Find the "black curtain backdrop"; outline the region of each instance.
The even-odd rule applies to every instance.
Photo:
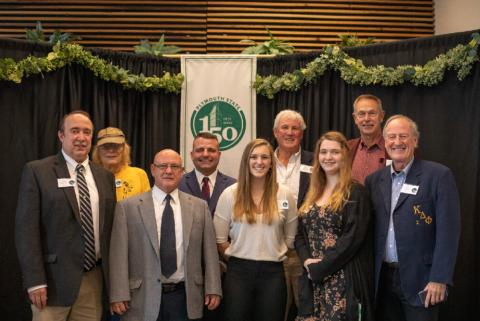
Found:
[[[311,150],[319,136],[327,130],[339,130],[349,138],[359,135],[351,117],[353,100],[360,94],[371,93],[381,97],[387,117],[397,113],[408,115],[418,123],[421,134],[418,154],[423,158],[443,163],[451,168],[456,178],[460,194],[462,213],[462,233],[454,280],[455,284],[446,304],[442,306],[441,320],[479,320],[476,310],[480,303],[479,261],[480,257],[479,232],[480,188],[480,64],[476,63],[469,77],[459,82],[454,72],[447,72],[444,81],[435,87],[416,87],[410,84],[394,87],[370,86],[366,87],[347,85],[336,72],[328,71],[314,83],[295,92],[280,92],[272,100],[257,95],[257,137],[264,137],[273,142],[272,126],[275,115],[281,110],[287,108],[298,110],[304,115],[307,125],[303,142],[304,148]],[[14,220],[19,179],[23,165],[28,161],[45,157],[58,151],[57,127],[61,116],[74,109],[81,108],[91,113],[96,129],[114,125],[123,129],[132,148],[133,165],[147,169],[155,152],[166,147],[179,149],[180,95],[162,92],[144,93],[122,89],[119,85],[103,81],[81,66],[73,64],[57,71],[28,78],[20,84],[0,82],[0,135],[1,139],[0,168],[1,173],[0,196],[1,211],[0,256],[0,319],[9,321],[30,320],[30,312],[21,283],[21,276],[14,246]],[[353,48],[347,50],[350,55],[363,61],[367,65],[395,66],[401,64],[421,64],[461,43],[471,41],[471,32]],[[155,58],[95,49],[93,53],[135,73],[142,72],[146,75],[161,75],[163,71],[180,72],[179,59]],[[309,53],[257,60],[257,72],[262,75],[281,74],[304,66],[319,54]],[[49,46],[31,44],[23,41],[0,39],[0,57],[10,57],[19,60],[29,55],[43,56],[51,50]]]

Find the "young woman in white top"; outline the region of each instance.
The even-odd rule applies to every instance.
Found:
[[[238,182],[224,190],[218,202],[214,218],[214,223],[219,251],[228,261],[224,285],[224,320],[229,321],[267,320],[274,321],[282,321],[284,317],[286,294],[286,286],[282,262],[285,258],[288,247],[292,248],[297,228],[297,215],[295,199],[285,186],[276,183],[276,168],[273,148],[265,139],[255,139],[247,145],[243,153],[239,173]]]

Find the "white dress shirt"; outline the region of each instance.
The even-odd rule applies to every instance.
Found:
[[[215,185],[216,179],[218,172],[218,170],[215,170],[211,175],[207,176],[204,175],[196,169],[194,169],[197,180],[199,184],[200,190],[202,190],[203,183],[203,179],[204,177],[208,177],[209,179],[209,185],[210,197],[212,196],[213,190]]]
[[[185,280],[184,264],[184,253],[183,232],[183,228],[180,202],[179,198],[178,189],[176,189],[170,193],[171,199],[170,204],[173,210],[175,223],[175,233],[177,264],[177,269],[169,278],[165,278],[162,274],[161,279],[163,283],[177,283]],[[163,213],[165,206],[165,198],[167,194],[156,186],[152,187],[152,195],[154,206],[157,232],[159,243],[161,239],[161,225]]]

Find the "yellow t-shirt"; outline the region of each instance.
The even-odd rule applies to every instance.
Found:
[[[117,201],[123,200],[127,198],[150,190],[150,184],[146,172],[142,169],[136,167],[124,166],[115,176],[115,180]]]

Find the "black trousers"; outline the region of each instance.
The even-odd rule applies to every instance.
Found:
[[[286,285],[284,271],[282,262],[255,261],[242,259],[231,257],[228,262],[228,266],[225,278],[224,293],[224,304],[223,308],[225,321],[284,321],[286,301]]]
[[[185,287],[182,286],[177,289],[173,291],[169,292],[162,292],[160,308],[159,317],[158,315],[157,321],[188,321],[187,312],[187,308]]]
[[[428,308],[410,305],[405,299],[401,289],[399,270],[398,267],[393,267],[383,263],[381,271],[377,296],[376,320],[387,321],[434,321],[438,320],[439,310],[439,304],[435,305]]]

